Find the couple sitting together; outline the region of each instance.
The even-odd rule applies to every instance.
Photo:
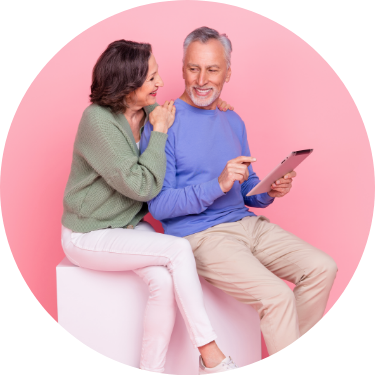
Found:
[[[209,374],[227,371],[237,367],[231,358],[222,352],[215,342],[216,336],[206,312],[198,273],[216,287],[258,311],[263,335],[270,355],[283,349],[305,333],[322,318],[337,271],[336,264],[330,256],[270,222],[266,217],[254,215],[246,206],[264,208],[290,191],[295,172],[291,172],[274,183],[270,192],[249,197],[245,195],[260,181],[251,167],[256,158],[251,157],[244,121],[220,97],[224,84],[230,80],[232,44],[226,35],[203,26],[190,33],[183,43],[183,74],[185,90],[179,99],[158,106],[156,102],[157,91],[163,83],[150,45],[123,40],[112,42],[99,58],[93,70],[90,99],[92,103],[84,112],[75,139],[71,170],[64,196],[64,211],[62,219],[62,245],[67,258],[79,267],[107,271],[135,271],[149,287],[149,297],[145,314],[140,369],[163,373],[168,346],[174,325],[177,305],[183,317],[192,342],[200,353],[199,374]],[[165,234],[156,233],[150,224],[142,220],[149,210],[154,217],[162,222]],[[296,287],[292,292],[282,279],[292,282]]]

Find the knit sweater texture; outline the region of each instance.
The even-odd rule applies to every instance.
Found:
[[[83,113],[75,138],[71,170],[64,194],[62,224],[74,232],[84,233],[99,229],[124,227],[137,225],[148,211],[146,202],[155,197],[162,189],[166,168],[165,146],[168,135],[160,132],[152,132],[149,145],[141,156],[128,122],[123,113],[115,114],[108,108],[92,103]],[[149,114],[157,104],[144,108],[147,120]]]

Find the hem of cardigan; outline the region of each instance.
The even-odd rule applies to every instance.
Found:
[[[144,215],[137,218],[137,215],[131,220],[127,222],[123,221],[103,221],[99,220],[89,217],[81,217],[76,214],[70,213],[64,213],[61,222],[63,226],[77,233],[86,233],[97,230],[111,228],[123,228],[130,224],[135,227],[140,221],[144,216]]]

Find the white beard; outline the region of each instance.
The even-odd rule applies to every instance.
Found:
[[[211,105],[220,95],[221,91],[217,91],[215,88],[210,88],[213,90],[213,94],[208,98],[201,98],[194,95],[194,90],[192,87],[188,88],[185,84],[185,88],[187,93],[194,104],[199,107],[205,107]]]

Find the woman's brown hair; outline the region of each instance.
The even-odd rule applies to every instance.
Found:
[[[90,101],[93,103],[111,108],[114,113],[124,112],[126,108],[125,97],[132,92],[143,85],[148,73],[148,63],[152,50],[151,45],[146,43],[140,43],[123,40],[119,40],[111,43],[101,55],[93,68]]]

